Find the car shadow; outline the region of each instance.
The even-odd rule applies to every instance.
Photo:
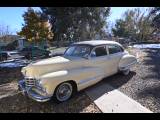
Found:
[[[100,97],[105,94],[109,92],[117,89],[125,84],[130,80],[132,79],[132,77],[136,75],[136,72],[132,71],[127,76],[123,75],[120,73],[114,75],[106,78],[101,81],[98,83],[86,89],[87,93],[90,94],[91,99],[94,100],[98,99]],[[91,90],[92,92],[92,93],[90,92]]]

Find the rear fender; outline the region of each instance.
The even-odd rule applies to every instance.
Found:
[[[119,70],[122,71],[129,69],[138,62],[137,61],[137,60],[135,56],[128,54],[124,55],[120,60],[119,65]]]

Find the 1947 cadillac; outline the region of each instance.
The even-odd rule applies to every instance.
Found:
[[[112,75],[118,72],[122,72],[124,75],[128,75],[132,66],[137,63],[137,59],[132,55],[129,54],[122,46],[122,45],[116,42],[103,40],[93,40],[91,41],[85,41],[72,44],[65,52],[63,56],[59,56],[41,60],[30,64],[22,69],[22,72],[24,76],[24,80],[19,80],[19,86],[20,90],[22,90],[24,94],[37,101],[42,102],[48,101],[52,98],[57,102],[63,102],[71,98],[75,93],[100,81],[104,78]]]

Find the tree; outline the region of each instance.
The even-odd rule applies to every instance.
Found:
[[[139,9],[130,10],[126,11],[123,16],[123,19],[121,18],[117,20],[114,28],[112,28],[112,31],[115,36],[131,38],[132,40],[141,41],[149,40],[152,33],[154,29],[153,28],[152,26],[151,28],[151,18],[149,17],[149,13],[148,11],[150,10],[147,10],[143,12],[138,8]]]
[[[0,37],[12,34],[9,28],[9,26],[1,25],[0,26]]]
[[[7,42],[8,36],[8,35],[12,35],[12,33],[10,29],[9,30],[9,26],[5,25],[0,25],[0,37],[1,41],[6,42]]]
[[[51,27],[46,16],[40,12],[38,11],[34,11],[30,6],[27,11],[23,14],[24,22],[23,26],[21,31],[17,33],[19,35],[24,37],[28,40],[32,42],[38,43],[39,42],[44,40],[48,40],[52,39],[53,35],[53,33],[51,31]]]
[[[154,27],[156,32],[160,32],[160,7],[155,7],[150,11],[150,15],[153,19],[152,20],[152,26]]]
[[[80,40],[94,39],[97,34],[103,34],[104,28],[107,24],[106,25],[106,20],[109,15],[110,8],[100,7],[41,7],[43,13],[47,15],[52,25],[52,31],[53,31],[55,36],[54,39],[54,40],[59,41],[64,39],[65,38],[67,40],[82,41]]]
[[[122,37],[126,37],[127,33],[126,35],[125,22],[125,21],[121,19],[118,19],[116,22],[115,26],[116,27],[112,28],[112,31],[115,36]]]
[[[123,18],[121,18],[116,21],[115,28],[112,29],[113,34],[116,36],[121,37],[125,37],[129,38],[129,37],[133,39],[135,38],[133,38],[136,32],[135,26],[135,22],[134,18],[136,13],[134,13],[136,12],[132,10],[128,10],[123,14]]]

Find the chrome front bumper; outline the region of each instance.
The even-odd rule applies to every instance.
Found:
[[[18,86],[19,90],[22,91],[23,95],[25,95],[34,100],[40,102],[45,102],[50,100],[52,96],[46,95],[48,96],[43,96],[32,90],[34,89],[32,89],[33,87],[26,88],[25,85],[25,81],[24,80],[20,80]]]

